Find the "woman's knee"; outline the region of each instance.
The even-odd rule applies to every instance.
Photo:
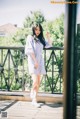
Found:
[[[41,75],[37,75],[33,74],[32,77],[33,82],[33,86],[37,88],[38,87],[39,87],[41,80]]]

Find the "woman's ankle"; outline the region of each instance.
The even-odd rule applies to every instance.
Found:
[[[31,91],[30,95],[31,99],[35,99],[37,95],[36,91],[35,90],[31,90]]]

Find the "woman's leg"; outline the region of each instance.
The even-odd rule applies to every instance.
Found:
[[[41,78],[42,76],[40,74],[36,75],[33,74],[32,77],[33,82],[32,87],[32,91],[33,89],[36,93],[36,96],[39,90],[39,87],[41,82]]]
[[[41,76],[39,75],[38,75],[33,74],[32,76],[33,84],[32,85],[31,96],[33,104],[37,106],[38,107],[41,105],[38,105],[36,101],[37,95],[39,88],[41,80]],[[36,102],[36,103],[35,104],[35,102]]]
[[[34,92],[35,91],[37,95],[38,83],[38,75],[33,74],[32,77],[33,82],[32,85],[32,91]]]
[[[42,77],[42,75],[38,74],[37,79],[38,77],[38,82],[37,89],[37,93],[38,93],[41,81]]]

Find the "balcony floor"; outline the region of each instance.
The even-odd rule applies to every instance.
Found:
[[[38,93],[38,97],[37,99],[40,104],[41,104],[41,108],[37,108],[31,105],[31,100],[29,96],[30,92],[24,92],[26,91],[22,92],[23,91],[19,92],[12,92],[4,91],[0,91],[0,119],[63,119],[63,95],[61,94],[56,94],[42,93]],[[78,105],[77,108],[77,119],[80,119],[80,105]],[[7,117],[4,118],[4,114],[6,114],[7,112]]]
[[[52,118],[57,119],[64,119],[62,118],[63,116],[63,95],[61,94],[52,94],[39,92],[38,95],[37,101],[41,104],[41,108],[37,108],[31,105],[31,100],[29,94],[30,96],[30,92],[25,92],[27,91],[21,92],[23,91],[19,92],[20,91],[16,92],[0,91],[0,108],[1,112],[0,116],[2,117],[2,113],[3,114],[7,112],[7,119],[54,119]]]
[[[3,112],[7,112],[7,118],[4,119],[63,119],[63,105],[58,103],[39,103],[41,104],[41,108],[37,108],[33,106],[32,106],[30,101],[19,101],[7,100],[3,100],[5,101],[0,101],[0,106],[2,111],[0,115],[1,117],[3,116],[1,116]]]

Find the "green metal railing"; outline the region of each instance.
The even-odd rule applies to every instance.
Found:
[[[31,88],[31,78],[29,74],[28,75],[27,60],[27,56],[25,56],[24,51],[24,47],[0,47],[0,89],[2,90],[6,90],[10,91],[15,90],[20,90],[22,91],[27,90]],[[64,48],[58,47],[53,47],[45,49],[44,50],[43,55],[45,63],[46,71],[47,72],[46,76],[44,76],[42,81],[40,90],[43,91],[54,93],[62,93],[63,91],[63,82],[62,75],[63,59],[63,54]]]

